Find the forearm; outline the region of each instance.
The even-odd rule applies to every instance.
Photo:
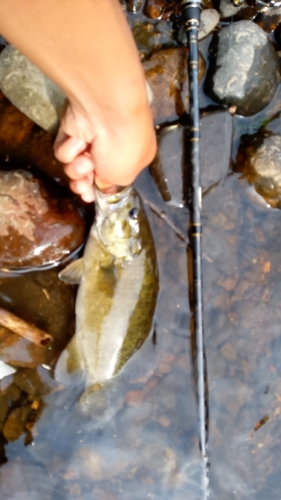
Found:
[[[0,0],[0,32],[44,72],[57,83],[80,112],[87,114],[90,110],[96,116],[98,121],[108,121],[110,126],[111,116],[115,109],[123,109],[124,115],[146,109],[147,104],[143,73],[134,42],[118,0]]]
[[[88,164],[88,171],[93,170],[96,181],[102,186],[130,184],[137,175],[154,157],[156,150],[156,141],[151,112],[147,98],[144,75],[133,38],[118,0],[0,0],[0,33],[22,52],[63,90],[69,99],[68,114],[63,117],[60,129],[61,143],[57,141],[55,145],[56,157],[65,164],[67,173],[72,180],[83,180],[84,176],[76,171],[78,156],[90,150],[92,164],[84,157]],[[76,193],[81,193],[80,187],[75,187]],[[68,141],[66,137],[74,139],[74,143]]]

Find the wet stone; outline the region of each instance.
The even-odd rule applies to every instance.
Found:
[[[281,208],[281,135],[272,135],[266,136],[265,134],[262,136],[257,136],[242,145],[237,156],[237,169],[242,172],[249,182],[254,186],[257,193],[262,196],[268,206],[275,208]]]
[[[45,130],[53,133],[57,130],[59,123],[59,116],[65,101],[65,96],[61,90],[45,75],[14,47],[9,45],[2,52],[0,56],[0,87],[5,96],[22,112]]]
[[[184,145],[188,145],[188,131],[179,125],[172,125],[161,130],[158,136],[158,151],[155,159],[149,168],[153,178],[156,183],[164,201],[172,205],[180,207],[186,203],[186,194],[184,191],[184,187],[189,180],[189,169],[185,165],[185,156]],[[218,184],[229,173],[229,159],[231,150],[232,124],[233,119],[227,111],[207,114],[202,116],[200,125],[201,137],[200,157],[201,175],[201,184],[203,195]],[[224,140],[220,140],[223,132]]]
[[[268,105],[273,98],[280,80],[280,72],[278,55],[262,29],[250,21],[239,21],[224,28],[213,38],[210,48],[210,64],[205,85],[205,93],[216,102],[230,106],[237,106],[236,113],[246,116],[252,115],[260,111]]]
[[[160,19],[164,13],[166,8],[166,4],[165,0],[146,0],[145,6],[144,9],[144,14],[148,17],[152,18],[153,19]]]
[[[10,412],[8,417],[4,425],[3,430],[3,434],[5,438],[9,441],[14,441],[19,438],[22,433],[23,433],[25,429],[25,425],[30,411],[30,407],[24,406],[16,408]]]
[[[256,10],[252,7],[249,6],[247,2],[242,0],[243,1],[236,2],[240,4],[235,6],[233,0],[219,0],[219,4],[218,8],[220,15],[221,19],[232,18],[230,17],[236,16],[240,18],[246,19],[250,19],[253,17]]]
[[[144,4],[145,0],[126,0],[127,6],[127,10],[134,13],[139,12],[142,8]]]
[[[0,171],[0,266],[5,267],[39,266],[60,261],[81,245],[84,237],[84,222],[81,215],[72,200],[64,197],[64,192],[61,197],[56,196],[38,179],[29,172],[21,170],[13,171]]]
[[[143,64],[147,81],[150,85],[153,93],[152,111],[155,125],[162,123],[174,121],[187,112],[189,105],[189,92],[186,61],[187,53],[185,48],[169,48],[171,49],[161,50],[156,52],[147,60]],[[201,81],[205,72],[205,63],[201,53],[199,56],[199,81]]]
[[[171,47],[175,45],[174,35],[174,31],[172,25],[164,20],[159,22],[155,24],[151,23],[142,23],[138,20],[132,24],[132,32],[138,49],[140,53],[141,59],[146,59],[153,51]]]
[[[218,12],[214,9],[204,9],[201,14],[199,27],[198,38],[199,41],[203,39],[209,35],[214,29],[217,25],[219,21],[219,16]],[[180,44],[187,45],[187,38],[186,31],[184,23],[181,27],[177,36],[177,39]]]
[[[15,367],[35,367],[47,361],[48,348],[43,348],[36,345],[3,327],[0,327],[0,359],[4,362]]]

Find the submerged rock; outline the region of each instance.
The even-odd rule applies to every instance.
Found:
[[[84,236],[85,225],[82,217],[72,200],[68,198],[56,196],[43,185],[42,181],[34,177],[30,172],[22,170],[0,171],[0,266],[7,267],[38,266],[58,262],[82,244]]]
[[[3,93],[19,110],[44,129],[49,132],[55,133],[59,124],[59,115],[65,101],[65,96],[58,86],[45,75],[14,47],[9,44],[2,52],[0,56],[0,87]]]
[[[205,92],[216,102],[230,106],[237,106],[237,114],[249,116],[261,111],[272,100],[280,80],[280,65],[278,56],[266,35],[260,27],[249,21],[240,21],[223,28],[214,38],[210,47],[210,64],[205,85]]]
[[[185,114],[189,106],[189,91],[187,71],[187,50],[183,48],[173,48],[159,51],[155,53],[147,60],[143,64],[147,81],[151,87],[153,94],[152,111],[155,124],[174,121],[179,117]],[[205,70],[205,63],[201,53],[199,56],[199,81],[202,80]]]
[[[144,9],[144,14],[149,17],[153,19],[160,19],[165,12],[167,5],[165,1],[166,0],[146,0],[145,6]]]
[[[189,181],[189,176],[190,170],[184,166],[189,164],[188,159],[184,160],[185,155],[189,152],[183,150],[188,146],[188,130],[178,125],[172,125],[161,130],[158,136],[158,152],[156,158],[149,168],[154,179],[164,200],[175,206],[183,206],[186,202],[186,188]],[[201,170],[201,184],[203,196],[209,190],[214,187],[227,175],[229,168],[232,132],[232,116],[227,112],[208,113],[201,118],[200,164]]]
[[[127,5],[127,9],[130,13],[131,12],[135,13],[141,10],[144,4],[145,0],[126,0]]]
[[[268,136],[264,135],[248,139],[240,149],[237,156],[237,169],[243,173],[248,180],[250,184],[254,185],[255,189],[259,195],[263,197],[267,204],[274,208],[281,208],[281,135],[272,135]]]
[[[175,45],[174,35],[174,31],[171,25],[167,22],[163,20],[156,23],[157,24],[147,23],[141,23],[138,19],[131,27],[134,38],[138,49],[140,53],[141,59],[145,59],[147,57],[156,50],[172,47]]]
[[[242,0],[236,4],[230,0],[220,0],[219,3],[219,11],[222,19],[229,17],[235,16],[244,9],[248,6],[247,2]]]

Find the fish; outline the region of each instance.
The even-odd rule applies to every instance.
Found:
[[[68,373],[83,373],[85,378],[85,390],[80,399],[91,401],[91,395],[103,388],[107,382],[118,375],[129,360],[145,341],[153,329],[153,321],[158,292],[158,272],[155,245],[149,223],[140,198],[132,185],[114,194],[105,194],[95,188],[96,217],[85,246],[83,257],[71,263],[59,273],[59,278],[68,283],[79,283],[75,305],[76,321],[75,334],[59,359],[55,373],[62,372],[65,365]]]

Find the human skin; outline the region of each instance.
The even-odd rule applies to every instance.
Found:
[[[117,186],[125,186],[131,183],[142,169],[151,162],[156,152],[156,140],[151,112],[147,98],[144,74],[132,35],[118,0],[0,0],[0,33],[24,54],[62,89],[68,98],[69,103],[62,119],[54,147],[55,155],[65,166],[65,171],[71,180],[70,187],[86,201],[92,201],[94,197],[92,185],[94,180],[99,187],[104,190],[114,191]]]

